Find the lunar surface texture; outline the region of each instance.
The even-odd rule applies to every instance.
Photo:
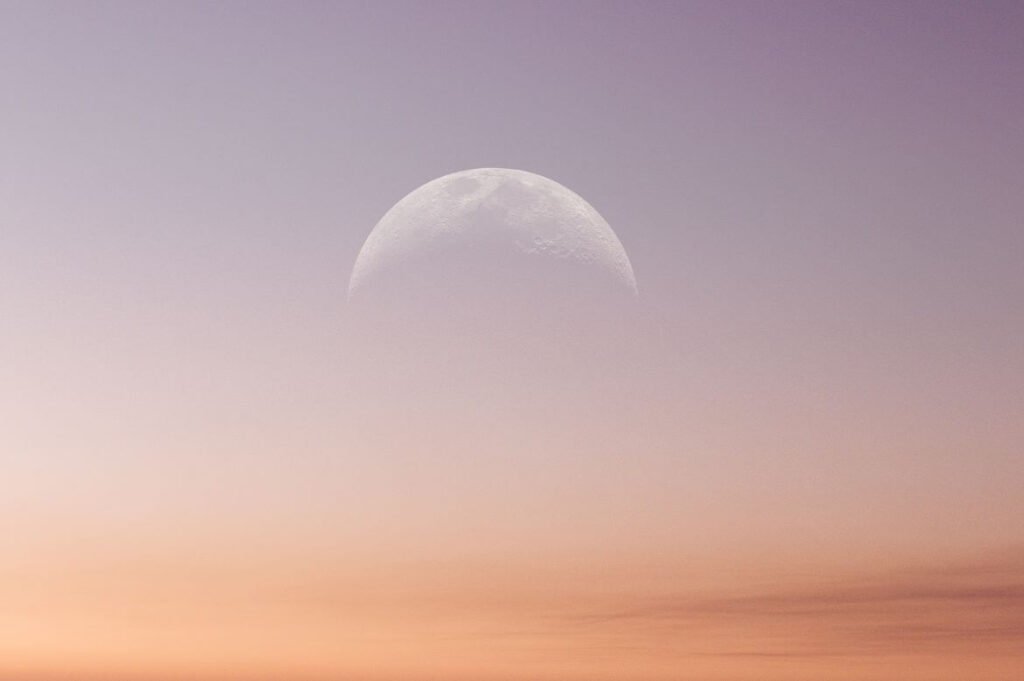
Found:
[[[486,303],[509,297],[533,301],[539,305],[580,296],[614,299],[635,299],[637,286],[630,260],[612,228],[590,204],[563,185],[537,174],[513,169],[481,168],[452,173],[426,183],[405,196],[387,212],[371,232],[357,257],[349,284],[349,300],[355,303],[366,300],[417,304],[427,295],[434,303],[457,305],[469,298]]]

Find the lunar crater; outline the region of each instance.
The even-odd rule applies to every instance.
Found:
[[[430,181],[406,195],[385,214],[371,232],[356,259],[349,285],[349,301],[372,297],[375,292],[398,298],[428,290],[444,291],[451,300],[464,287],[481,296],[496,282],[516,281],[516,291],[531,281],[544,291],[545,279],[553,287],[596,290],[601,282],[607,289],[637,296],[636,280],[628,256],[611,227],[585,200],[557,182],[526,171],[495,168],[465,170]],[[472,277],[459,275],[472,271]]]

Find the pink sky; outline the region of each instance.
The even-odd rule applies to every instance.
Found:
[[[0,680],[110,679],[627,680],[1016,679],[1024,659],[1023,464],[1024,138],[1024,11],[1015,3],[221,3],[8,3],[0,8],[0,521]],[[350,269],[370,229],[397,200],[425,181],[474,166],[520,168],[551,177],[584,197],[609,222],[628,252],[642,294],[630,322],[588,326],[592,347],[558,341],[541,369],[521,347],[534,328],[486,344],[475,336],[382,348],[355,331],[345,300]]]

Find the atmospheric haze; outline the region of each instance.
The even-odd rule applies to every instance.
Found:
[[[1024,2],[503,1],[169,2],[0,0],[0,681],[822,681],[1020,681],[1024,662],[1024,266]]]
[[[380,220],[369,235],[354,264],[349,287],[348,327],[352,341],[350,359],[364,374],[367,395],[384,386],[391,402],[427,392],[442,402],[461,390],[471,390],[478,401],[521,399],[520,410],[528,406],[538,418],[546,409],[548,418],[595,392],[626,396],[640,369],[643,315],[631,262],[614,231],[593,207],[566,187],[536,174],[518,170],[485,168],[456,172],[428,182],[398,201]],[[561,382],[556,401],[547,403],[542,385],[558,376]]]

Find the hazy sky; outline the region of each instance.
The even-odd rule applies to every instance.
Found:
[[[378,679],[385,681],[568,679],[1016,679],[1024,633],[1024,266],[1024,10],[1020,3],[440,3],[0,3],[0,561],[0,679]],[[642,296],[641,354],[570,386],[552,374],[491,402],[423,383],[403,391],[368,387],[373,368],[351,341],[345,299],[352,263],[371,228],[400,197],[434,177],[470,167],[522,168],[559,181],[593,204],[627,249]],[[628,390],[591,390],[614,374]]]

